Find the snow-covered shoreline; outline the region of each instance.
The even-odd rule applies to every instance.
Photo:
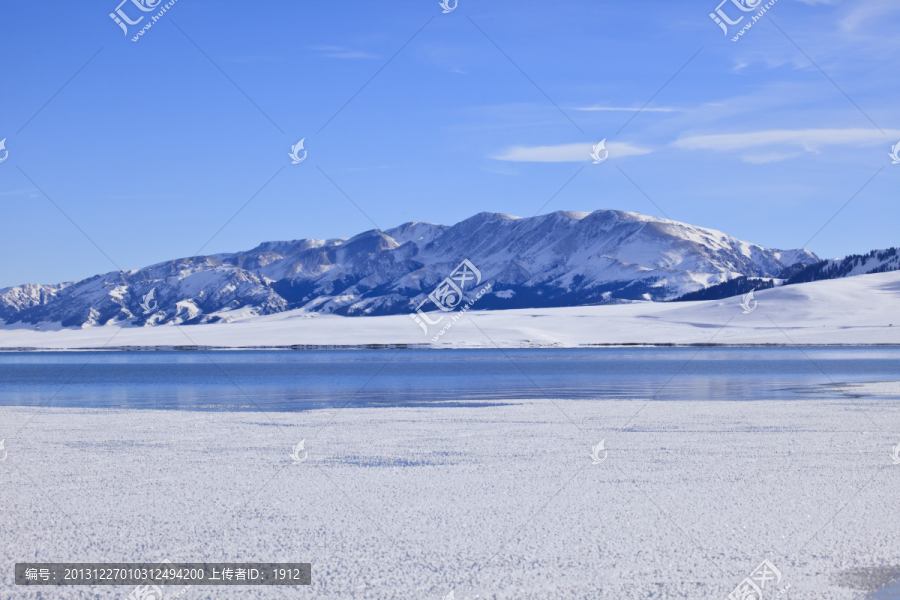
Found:
[[[900,426],[900,409],[895,400],[840,399],[748,402],[532,400],[496,405],[326,409],[287,413],[0,407],[8,457],[0,466],[5,486],[0,505],[0,537],[13,542],[0,546],[1,561],[223,561],[310,561],[314,585],[289,591],[302,598],[442,598],[453,588],[456,599],[725,598],[765,557],[781,571],[791,599],[852,599],[885,583],[877,578],[847,587],[853,573],[900,565],[900,530],[896,526],[895,492],[900,466],[892,465],[890,451]],[[278,598],[275,589],[248,588],[190,588],[183,598]],[[12,568],[3,571],[0,588],[26,599],[44,597],[48,590],[12,588]],[[91,588],[91,597],[119,600],[128,592],[116,587]],[[295,465],[288,453],[303,438],[309,459]],[[54,598],[83,598],[85,588],[53,588]],[[605,460],[594,465],[589,454],[599,440],[605,440]]]
[[[737,345],[900,345],[900,271],[780,287],[756,292],[756,309],[744,315],[737,298],[711,301],[672,303],[641,302],[632,304],[495,311],[470,311],[436,344],[406,315],[375,317],[345,317],[292,311],[256,317],[243,310],[222,314],[233,322],[199,325],[168,325],[137,327],[114,325],[71,330],[45,325],[38,332],[34,326],[20,323],[0,327],[0,348],[8,350],[150,349],[209,348],[308,348],[341,347],[476,348],[577,347],[613,345],[683,345],[706,344]],[[441,328],[438,324],[428,330],[432,336]]]

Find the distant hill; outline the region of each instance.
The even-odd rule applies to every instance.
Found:
[[[740,277],[700,290],[687,293],[670,301],[715,300],[745,294],[752,289],[760,290],[775,287],[776,281],[782,285],[788,285],[867,274],[880,273],[900,270],[900,254],[896,247],[883,250],[875,250],[863,255],[850,255],[842,259],[823,260],[810,264],[796,263],[787,267],[773,279],[760,279]]]
[[[839,278],[857,275],[895,271],[900,269],[900,255],[897,248],[892,248],[884,250],[874,250],[864,255],[850,255],[842,259],[826,260],[808,265],[792,274],[786,279],[785,284],[792,284]]]
[[[714,230],[631,212],[600,210],[591,213],[562,211],[529,218],[483,212],[452,226],[412,222],[385,231],[369,230],[349,239],[306,239],[263,243],[249,251],[177,259],[136,270],[106,273],[80,281],[50,285],[30,284],[0,289],[0,318],[9,323],[55,322],[68,328],[126,322],[135,325],[229,321],[239,316],[272,314],[299,308],[315,313],[354,316],[411,313],[466,258],[480,271],[481,281],[467,293],[475,294],[490,282],[492,289],[477,302],[480,309],[537,308],[619,303],[635,300],[668,300],[742,277],[773,278],[792,263],[817,264],[819,259],[811,251],[767,249]],[[433,311],[438,309],[428,300],[422,310]]]

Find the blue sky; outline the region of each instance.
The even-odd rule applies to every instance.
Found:
[[[825,258],[898,245],[900,169],[887,155],[900,140],[900,5],[894,0],[847,1],[779,0],[735,43],[709,17],[717,1],[490,2],[463,0],[446,15],[435,0],[408,2],[255,2],[179,0],[135,43],[130,38],[149,18],[123,32],[109,16],[118,2],[27,3],[0,1],[0,32],[6,52],[0,98],[0,134],[10,155],[0,166],[2,286],[75,280],[116,268],[134,269],[177,257],[206,253],[246,250],[265,240],[348,237],[365,230],[418,220],[452,224],[483,210],[526,216],[560,210],[623,209],[710,227],[767,247],[793,248],[804,244]],[[611,158],[594,166],[586,151],[606,137]],[[292,165],[287,152],[305,137],[306,161]],[[142,14],[129,0],[121,8],[133,19]],[[735,20],[741,12],[729,1],[721,8]]]

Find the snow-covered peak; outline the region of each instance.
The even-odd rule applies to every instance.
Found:
[[[431,242],[434,238],[442,233],[447,227],[444,225],[422,222],[409,222],[394,228],[388,229],[384,233],[396,240],[399,246],[412,241],[416,246],[421,247]]]
[[[304,307],[320,312],[353,315],[402,313],[422,303],[431,291],[466,258],[482,273],[482,285],[491,282],[493,291],[479,300],[479,307],[493,309],[608,303],[636,300],[666,300],[740,276],[775,277],[793,257],[805,264],[819,260],[811,253],[767,249],[714,230],[632,212],[605,209],[592,212],[558,211],[526,218],[500,213],[482,212],[451,226],[414,221],[383,231],[372,229],[347,239],[307,239],[265,242],[248,251],[171,260],[136,271],[111,273],[74,283],[54,286],[18,286],[0,291],[0,317],[9,321],[55,321],[67,326],[102,324],[113,320],[145,325],[173,322],[208,322],[239,309],[260,314]],[[152,289],[156,304],[147,309],[145,298]]]

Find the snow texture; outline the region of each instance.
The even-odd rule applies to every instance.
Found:
[[[829,399],[782,401],[519,401],[498,405],[326,409],[294,413],[200,412],[0,407],[9,458],[1,462],[0,527],[1,595],[25,599],[124,598],[129,590],[118,587],[13,588],[14,561],[311,561],[313,586],[292,588],[192,587],[182,596],[185,600],[246,598],[439,599],[454,589],[455,599],[723,598],[766,557],[781,571],[791,600],[848,599],[868,590],[846,586],[853,571],[900,564],[896,493],[900,465],[891,465],[890,451],[900,427],[898,402],[830,395]],[[288,455],[302,438],[310,456],[297,464]],[[603,439],[606,459],[594,465],[589,454]]]

